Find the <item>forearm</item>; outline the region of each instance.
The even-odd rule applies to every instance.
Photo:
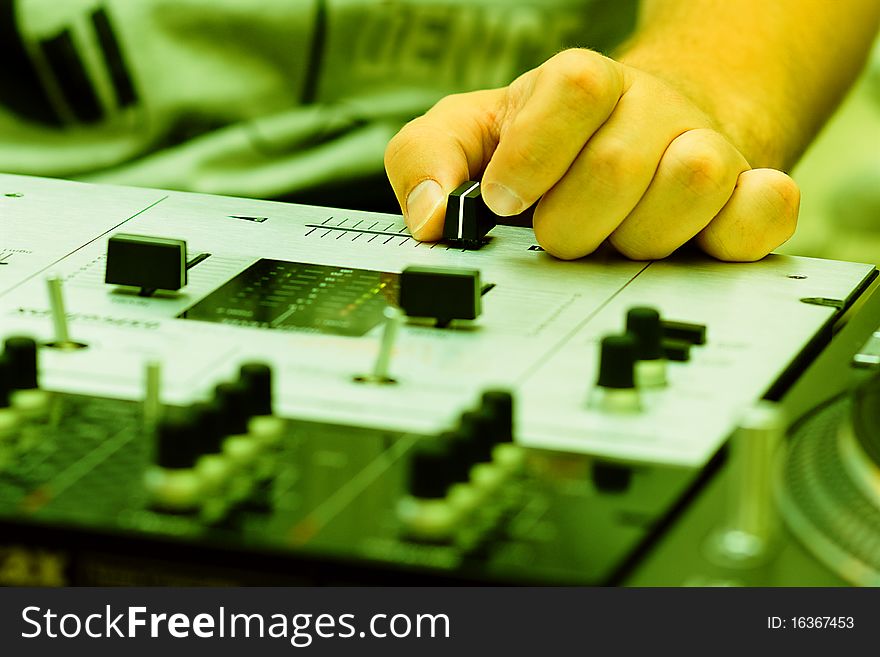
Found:
[[[880,3],[876,0],[682,0],[642,0],[638,31],[616,54],[621,61],[660,77],[687,95],[710,116],[720,130],[740,149],[753,167],[789,168],[798,158],[844,94],[862,65],[880,21]]]

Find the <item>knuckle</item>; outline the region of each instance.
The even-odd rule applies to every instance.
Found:
[[[569,49],[555,56],[555,74],[559,77],[559,82],[566,91],[565,96],[574,106],[587,107],[598,103],[608,95],[610,87],[608,77],[602,66],[597,66],[597,55],[589,51],[578,49]]]
[[[707,144],[698,144],[682,149],[673,156],[672,167],[672,175],[684,187],[699,195],[721,192],[726,189],[732,189],[736,179],[734,172],[730,167],[723,153]]]
[[[607,140],[599,146],[588,144],[586,148],[587,168],[592,178],[614,190],[618,190],[626,186],[628,181],[643,168],[644,164],[638,150],[622,142]]]

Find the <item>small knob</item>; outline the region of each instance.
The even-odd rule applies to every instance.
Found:
[[[655,308],[645,307],[634,307],[627,312],[626,321],[626,331],[635,335],[635,357],[639,360],[655,360],[663,358],[662,337],[662,326],[659,312]]]
[[[444,497],[453,479],[450,447],[448,443],[439,439],[424,440],[416,445],[410,458],[407,485],[408,492],[414,497],[424,499],[436,499]]]
[[[501,390],[489,390],[483,393],[481,409],[488,419],[488,423],[494,443],[506,443],[513,442],[513,397],[510,392]]]
[[[221,412],[221,430],[224,435],[236,435],[246,433],[249,418],[248,411],[248,397],[246,388],[239,383],[221,383],[215,387],[215,400]]]
[[[629,333],[621,335],[613,335],[604,337],[601,342],[599,375],[597,385],[602,388],[623,389],[629,389],[634,387],[635,338]]]
[[[223,425],[223,413],[216,399],[209,402],[198,403],[193,406],[195,416],[196,434],[201,453],[218,453],[222,451],[222,440],[224,436]]]
[[[239,380],[247,392],[248,410],[251,415],[272,415],[272,374],[271,369],[266,363],[252,362],[241,365]]]
[[[157,440],[155,461],[158,466],[168,469],[176,469],[191,468],[194,464],[197,453],[196,438],[194,415],[190,409],[168,408],[157,427]]]
[[[481,411],[469,411],[462,414],[459,425],[458,432],[466,443],[471,464],[492,461],[492,449],[495,443],[490,424],[491,420],[487,414]]]
[[[450,457],[450,476],[453,483],[458,482],[467,482],[469,478],[470,469],[473,464],[471,457],[471,448],[469,439],[460,432],[452,431],[441,434],[440,439],[446,443],[449,447]]]
[[[0,354],[0,409],[7,408],[10,404],[10,394],[12,386],[12,374],[8,358],[5,354]]]
[[[15,336],[6,339],[4,346],[4,353],[10,367],[10,388],[22,390],[38,388],[37,345],[33,339],[21,336]]]

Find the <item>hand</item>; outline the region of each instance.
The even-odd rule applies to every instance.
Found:
[[[800,191],[792,179],[775,169],[751,169],[745,157],[702,109],[674,87],[652,75],[587,50],[573,49],[562,52],[503,88],[448,96],[424,115],[410,122],[390,141],[385,154],[386,170],[410,230],[417,239],[431,241],[441,237],[447,195],[462,182],[482,176],[482,195],[490,210],[503,217],[518,214],[539,200],[533,222],[536,237],[546,251],[562,259],[575,259],[593,252],[607,238],[623,255],[640,261],[665,257],[692,238],[707,253],[724,261],[757,261],[792,236],[796,225]]]

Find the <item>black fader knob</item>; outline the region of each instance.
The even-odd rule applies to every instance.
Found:
[[[613,389],[630,389],[635,387],[634,376],[635,352],[635,338],[629,333],[621,335],[613,335],[604,337],[601,342],[599,375],[597,383],[598,387]]]
[[[443,238],[450,243],[468,249],[478,249],[483,245],[485,236],[495,225],[495,217],[488,209],[482,199],[479,181],[467,181],[452,192],[448,198],[443,231]]]
[[[402,271],[399,281],[399,306],[407,316],[436,318],[438,327],[445,327],[453,320],[460,319],[473,320],[480,316],[482,309],[482,288],[479,270],[445,267],[411,266]]]
[[[662,345],[663,331],[659,312],[655,308],[645,307],[633,307],[627,312],[626,321],[626,331],[633,334],[636,340],[636,351],[635,355],[638,360],[654,360],[663,358],[664,354]]]
[[[176,291],[187,285],[187,250],[185,241],[177,239],[139,235],[117,234],[109,238],[106,257],[105,283],[110,284],[140,287],[142,295],[148,296],[158,289]]]
[[[4,346],[4,354],[9,363],[11,388],[21,390],[38,388],[37,345],[33,339],[21,336],[15,336],[6,339]]]
[[[240,382],[245,388],[247,395],[248,411],[250,415],[272,415],[272,374],[271,369],[266,363],[252,362],[243,364],[240,369]]]

